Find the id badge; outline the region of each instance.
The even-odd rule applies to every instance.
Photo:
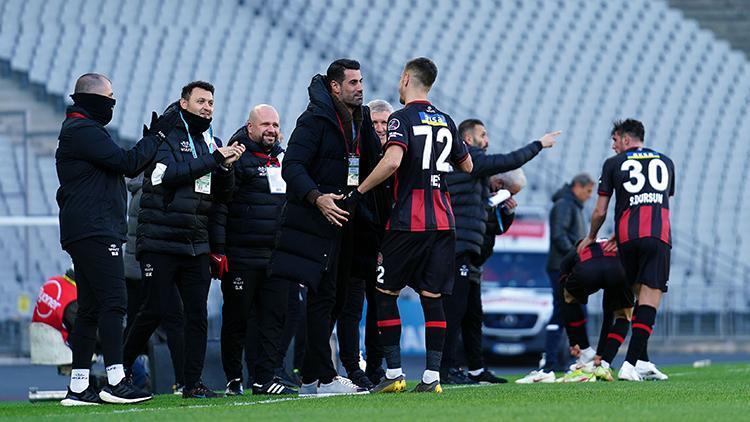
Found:
[[[284,194],[286,191],[286,183],[282,177],[281,171],[281,167],[266,167],[267,176],[270,190],[270,193],[275,194]]]
[[[351,154],[348,158],[348,169],[347,186],[358,186],[359,182],[359,157]]]
[[[203,194],[211,194],[211,173],[209,173],[195,180],[195,192]]]

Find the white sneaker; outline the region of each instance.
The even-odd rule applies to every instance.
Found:
[[[636,362],[635,369],[636,371],[643,380],[647,381],[652,380],[663,381],[668,379],[668,376],[657,369],[657,368],[652,362],[639,360]]]
[[[639,382],[643,380],[633,365],[626,361],[622,365],[619,371],[618,376],[618,380],[631,381],[635,381]]]
[[[554,371],[545,372],[544,370],[534,370],[524,377],[519,379],[514,382],[520,384],[547,383],[554,383],[556,379]]]
[[[583,370],[585,372],[590,373],[594,371],[593,363],[596,352],[593,348],[590,347],[581,351],[581,352],[575,363],[569,367],[570,371],[575,371],[579,369]]]
[[[308,384],[303,383],[300,388],[299,391],[299,396],[317,395],[318,391],[318,379],[313,382]]]
[[[368,390],[360,387],[347,378],[339,376],[336,376],[331,383],[326,384],[320,383],[317,389],[317,395],[340,395],[361,394],[365,394],[369,392]]]

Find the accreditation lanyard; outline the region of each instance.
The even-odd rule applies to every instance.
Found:
[[[211,174],[210,172],[195,180],[195,184],[194,189],[196,193],[207,194],[207,195],[211,193]],[[194,159],[197,159],[198,157],[194,142],[190,132],[189,127],[180,111],[180,116],[186,128],[189,143],[192,155]],[[211,154],[215,148],[213,135],[211,126],[209,126],[209,142],[206,143]]]
[[[352,133],[354,152],[351,151],[349,143],[344,136],[344,141],[348,165],[347,178],[347,185],[355,187],[359,185],[359,166],[360,168],[359,160],[360,156],[359,141],[359,134],[357,134],[353,122],[352,124]],[[343,135],[345,134],[343,124],[337,113],[338,122]]]

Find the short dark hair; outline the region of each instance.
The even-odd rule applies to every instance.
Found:
[[[611,132],[611,136],[617,134],[621,136],[625,134],[629,135],[630,137],[638,139],[643,142],[645,139],[645,132],[644,125],[640,121],[633,119],[627,119],[623,120],[618,120],[613,123],[613,127]]]
[[[74,90],[74,93],[91,93],[101,86],[105,80],[111,82],[107,77],[101,74],[95,73],[87,73],[82,75],[77,79]]]
[[[423,86],[430,88],[437,78],[438,70],[434,62],[428,58],[424,57],[418,57],[407,62],[405,66],[405,71],[409,71]]]
[[[194,88],[199,88],[210,92],[214,95],[214,86],[208,82],[202,81],[193,81],[183,87],[181,93],[181,99],[189,100],[191,94]]]
[[[467,119],[461,122],[458,127],[459,137],[463,140],[466,133],[473,130],[477,126],[485,126],[483,122],[478,119],[473,118],[471,119]]]
[[[576,185],[580,186],[585,187],[592,185],[595,183],[592,177],[587,173],[580,173],[576,175],[572,179],[571,183],[571,187]]]
[[[358,61],[350,59],[343,58],[336,60],[330,64],[326,72],[326,78],[329,85],[333,80],[340,84],[343,82],[344,78],[345,70],[360,70],[360,64]]]

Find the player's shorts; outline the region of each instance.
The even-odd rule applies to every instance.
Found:
[[[632,288],[618,259],[605,257],[606,258],[596,258],[576,265],[572,273],[563,283],[563,288],[576,299],[577,303],[587,304],[589,296],[601,289],[604,291],[602,305],[605,310],[612,311],[633,307],[635,299]]]
[[[667,292],[670,269],[671,247],[659,239],[651,237],[645,237],[631,240],[619,246],[620,258],[630,284],[643,284],[652,288]]]
[[[454,277],[455,243],[455,231],[444,231],[411,232],[401,231],[386,231],[378,258],[376,287],[391,291],[399,291],[408,285],[418,293],[424,291],[432,293],[451,294],[453,289]]]

